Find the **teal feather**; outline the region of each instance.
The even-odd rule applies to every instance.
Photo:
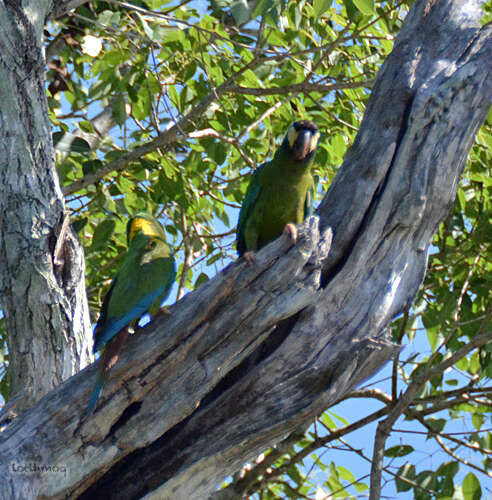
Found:
[[[99,362],[99,368],[89,406],[90,414],[94,409],[108,373],[117,360],[119,351],[128,335],[128,327],[136,323],[143,314],[157,311],[167,296],[175,280],[176,273],[174,257],[166,241],[162,227],[151,215],[140,213],[130,220],[127,225],[128,251],[104,299],[99,318],[94,330],[94,352],[105,348]]]

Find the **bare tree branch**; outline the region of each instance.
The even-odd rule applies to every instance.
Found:
[[[296,84],[279,87],[255,88],[249,88],[236,85],[230,85],[226,92],[247,95],[263,96],[268,95],[279,95],[304,93],[313,92],[318,92],[326,94],[334,90],[338,90],[360,88],[371,88],[374,83],[374,80],[361,80],[363,81],[345,82],[339,82],[332,84],[322,84],[306,81]]]
[[[70,11],[88,2],[90,0],[53,0],[52,6],[48,18],[53,19],[60,17],[66,14]]]
[[[198,119],[217,98],[219,96],[225,93],[234,80],[247,70],[257,64],[257,60],[253,59],[234,74],[227,80],[213,91],[197,105],[185,116],[158,135],[157,137],[148,143],[140,146],[122,156],[96,171],[86,175],[62,189],[65,196],[72,194],[81,189],[100,180],[112,171],[119,171],[125,168],[129,164],[147,154],[159,148],[169,146],[179,140],[180,133],[187,132],[189,128],[193,126],[193,122]]]
[[[384,454],[385,443],[396,421],[407,409],[424,383],[436,375],[442,373],[446,369],[451,366],[464,357],[471,351],[486,344],[492,340],[492,332],[479,334],[473,338],[471,342],[460,349],[452,356],[436,366],[432,367],[428,366],[415,376],[414,380],[410,383],[405,392],[399,399],[387,417],[379,423],[376,433],[371,471],[371,487],[370,500],[377,500],[380,496],[381,473]],[[492,310],[489,306],[489,317]],[[483,325],[488,324],[486,320]]]

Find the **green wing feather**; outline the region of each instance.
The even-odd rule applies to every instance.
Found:
[[[120,349],[128,334],[128,326],[139,319],[146,312],[159,307],[161,303],[167,296],[175,279],[175,262],[168,246],[162,239],[149,237],[142,233],[138,233],[132,240],[127,254],[104,299],[99,320],[94,331],[95,338],[94,351],[105,348],[100,361],[93,392],[89,403],[88,414],[93,412],[106,379],[107,374],[110,369],[117,361]]]
[[[237,251],[239,255],[243,255],[247,251],[246,238],[246,227],[252,215],[255,204],[259,198],[261,190],[260,181],[260,176],[263,166],[262,164],[260,167],[253,172],[241,207],[236,235],[237,237]]]
[[[313,183],[308,190],[306,194],[306,196],[304,204],[304,220],[308,217],[312,216],[314,212],[314,181],[313,179]]]
[[[94,409],[108,372],[117,361],[120,350],[128,335],[128,327],[136,322],[146,311],[154,312],[169,293],[176,276],[174,256],[165,240],[165,233],[157,220],[148,214],[140,213],[130,220],[127,226],[128,251],[103,301],[99,319],[94,330],[94,353],[104,347],[104,351],[100,360],[94,388],[88,410],[89,415]]]
[[[94,350],[98,350],[119,332],[122,328],[138,318],[152,307],[154,303],[165,299],[175,279],[175,265],[174,260],[166,243],[157,238],[151,238],[139,234],[131,244],[127,255],[123,261],[119,271],[113,282],[103,303],[100,317],[95,329],[94,335],[95,339]],[[147,247],[149,243],[156,244],[155,249],[149,251]]]
[[[237,251],[240,256],[249,251],[256,251],[275,239],[282,233],[286,225],[290,223],[299,224],[307,217],[313,213],[314,187],[314,181],[310,172],[310,168],[315,155],[320,133],[315,124],[307,119],[292,123],[281,145],[275,153],[271,161],[265,163],[258,168],[251,177],[241,208],[237,230]]]

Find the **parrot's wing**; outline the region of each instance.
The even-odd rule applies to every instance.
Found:
[[[259,178],[262,167],[261,165],[253,174],[251,178],[241,207],[237,229],[236,235],[237,237],[237,250],[239,255],[241,255],[247,251],[246,241],[245,237],[246,225],[250,217],[251,217],[254,206],[259,197],[261,190],[261,186],[259,180]]]
[[[94,331],[94,340],[93,353],[97,352],[102,346],[105,342],[103,342],[101,338],[104,331],[104,326],[107,321],[109,304],[111,300],[112,294],[115,287],[118,279],[118,274],[113,279],[109,288],[104,298],[103,303],[100,310],[100,314],[96,325]]]
[[[174,261],[170,259],[160,259],[160,261],[151,263],[151,272],[144,273],[143,267],[134,263],[124,266],[115,279],[107,295],[111,294],[105,308],[101,310],[101,316],[95,329],[95,338],[94,351],[99,350],[121,330],[133,321],[138,320],[160,297],[163,301],[166,294],[170,289],[175,279]],[[169,279],[163,280],[163,274],[167,274]],[[164,268],[159,265],[164,263]]]
[[[306,196],[304,204],[304,220],[308,217],[312,216],[314,212],[314,181],[313,183],[308,190],[306,194]]]

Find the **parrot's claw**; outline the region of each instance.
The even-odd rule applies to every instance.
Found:
[[[168,307],[164,306],[162,307],[161,307],[157,313],[159,315],[170,315],[172,314]]]
[[[151,318],[152,320],[160,316],[167,316],[172,314],[168,307],[164,306],[160,308],[159,309],[159,310],[151,316]]]
[[[289,237],[294,245],[296,244],[297,238],[297,229],[295,225],[291,223],[287,223],[284,229],[284,233],[286,233]]]
[[[255,263],[255,261],[254,252],[250,251],[248,251],[243,254],[244,258],[250,267],[254,267]]]

